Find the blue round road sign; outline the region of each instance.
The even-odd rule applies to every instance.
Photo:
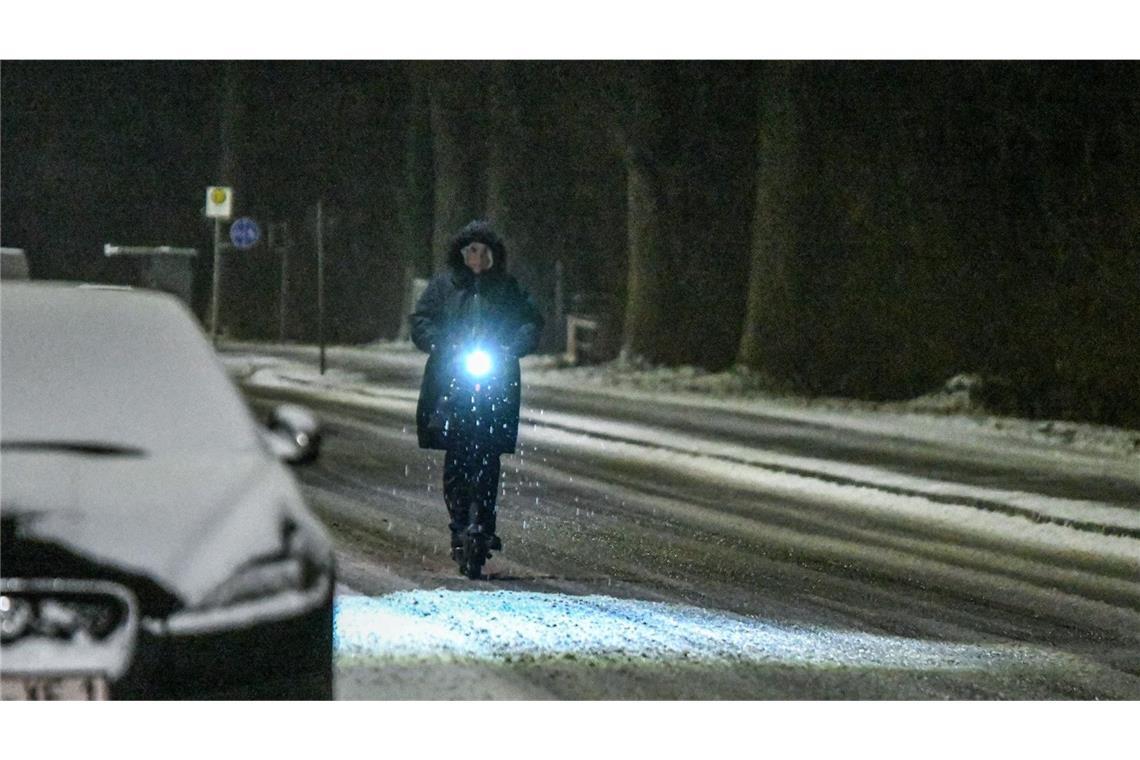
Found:
[[[256,245],[260,238],[260,228],[254,220],[248,217],[241,217],[233,222],[230,228],[230,237],[232,242],[235,247],[242,250],[246,250]]]

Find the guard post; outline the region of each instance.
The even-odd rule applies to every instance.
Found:
[[[211,340],[216,347],[217,341],[219,311],[221,268],[221,252],[223,245],[221,223],[229,219],[232,213],[232,189],[224,186],[211,186],[207,188],[206,209],[206,217],[214,219],[213,249],[213,268],[210,319],[209,327]]]

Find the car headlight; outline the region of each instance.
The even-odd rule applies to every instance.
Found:
[[[312,584],[313,574],[301,558],[286,558],[257,563],[245,566],[215,589],[203,602],[202,607],[223,607],[264,598],[287,591],[302,591]]]
[[[252,561],[240,568],[192,607],[178,612],[165,619],[144,620],[143,625],[151,634],[180,636],[216,633],[266,622],[280,621],[306,614],[331,603],[334,575],[331,565],[323,565],[305,555],[279,556]]]

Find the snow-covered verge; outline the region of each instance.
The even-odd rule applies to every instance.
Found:
[[[1140,518],[1130,504],[1037,494],[1032,478],[974,485],[928,473],[894,471],[871,460],[847,462],[804,453],[795,455],[719,438],[715,428],[687,428],[685,413],[660,422],[634,414],[611,417],[609,403],[555,408],[524,405],[519,461],[535,481],[604,490],[625,505],[675,521],[846,567],[850,565],[935,588],[947,587],[1009,607],[1049,611],[1059,618],[1086,621],[1130,639],[1135,638]],[[590,665],[620,661],[693,665],[708,660],[751,667],[805,667],[811,670],[886,668],[938,673],[1076,667],[1054,659],[1058,653],[992,645],[958,648],[939,642],[836,629],[809,629],[777,620],[631,600],[513,592],[464,594],[444,590],[403,592],[374,598],[342,592],[338,596],[336,627],[338,667],[371,672],[363,662],[380,658],[384,668],[419,668],[418,659],[454,661],[461,670],[474,661],[510,668],[526,658],[588,660]],[[424,356],[403,345],[329,351],[330,369],[322,376],[303,348],[285,359],[258,355],[256,346],[223,358],[246,386],[283,388],[301,397],[396,417],[412,420]],[[604,386],[601,382],[592,390],[614,398],[613,411],[636,409],[619,399],[674,399],[693,409],[714,408],[827,425],[823,437],[843,428],[937,440],[972,439],[986,456],[1001,457],[1010,441],[975,430],[950,428],[955,418],[846,408],[828,409],[765,398],[743,399]],[[625,469],[657,475],[664,483],[741,495],[728,509],[684,497],[624,490],[619,483],[590,479]],[[1112,471],[1140,485],[1133,454],[1073,452],[1065,442],[1034,442],[1062,463],[1074,459],[1112,462]],[[582,390],[570,370],[539,356],[527,361],[526,382]],[[547,456],[557,462],[590,462],[596,468],[587,473],[547,463]],[[764,518],[778,512],[796,515],[791,527]],[[372,374],[380,366],[409,372]]]
[[[849,429],[924,440],[955,441],[970,439],[986,442],[1014,441],[1053,450],[1080,452],[1134,461],[1140,474],[1140,430],[1058,420],[1032,420],[996,414],[986,409],[977,377],[967,376],[952,377],[941,389],[908,401],[876,402],[834,397],[810,397],[789,392],[758,373],[736,370],[714,373],[693,367],[664,368],[617,361],[595,366],[572,366],[561,355],[537,355],[522,359],[526,385],[587,391],[626,399],[655,400],[684,405],[803,420]],[[331,366],[342,360],[407,371],[421,371],[426,357],[407,341],[381,341],[367,345],[329,347],[326,352]],[[281,361],[259,355],[260,350],[281,348],[270,344],[227,343],[226,364],[239,379],[260,367],[281,365]],[[316,362],[316,346],[289,345],[290,355],[309,362]]]
[[[801,414],[815,412],[825,419],[838,415],[878,417],[885,423],[899,422],[912,427],[920,426],[980,433],[1076,450],[1136,457],[1140,468],[1140,430],[1058,420],[1031,420],[997,414],[986,407],[978,378],[966,375],[950,378],[943,387],[911,400],[879,402],[837,397],[809,397],[786,390],[762,374],[739,369],[713,372],[690,366],[667,368],[616,361],[594,366],[571,366],[559,357],[536,357],[528,366],[527,382],[544,385],[558,384],[645,396],[697,403],[712,401],[722,408],[732,407],[765,414],[776,408]]]
[[[882,467],[790,454],[718,440],[714,435],[596,416],[523,407],[521,443],[535,451],[590,458],[605,470],[642,466],[688,482],[727,485],[755,493],[760,504],[806,501],[828,504],[831,511],[874,515],[899,525],[918,524],[953,541],[1003,542],[1008,549],[1018,547],[1035,558],[1028,566],[1021,558],[999,553],[981,563],[989,568],[995,556],[1021,574],[1042,575],[1072,587],[1094,586],[1112,597],[1133,600],[1136,585],[1118,578],[1139,572],[1140,515],[1132,504],[1057,497],[1031,491],[1032,482],[1011,481],[1004,486],[975,485],[895,471]],[[225,359],[249,386],[285,388],[319,400],[413,417],[417,394],[416,388],[373,383],[362,373],[331,369],[321,376],[314,367],[287,360],[235,354]],[[1075,558],[1101,566],[1110,577],[1085,577],[1085,573],[1070,567],[1063,578],[1041,558],[1068,566]],[[828,413],[832,424],[883,428],[882,416]],[[751,522],[711,513],[702,517],[732,532],[752,530]],[[1140,495],[1140,474],[1127,462],[1109,462],[1117,475],[1135,480]],[[955,568],[942,557],[929,557],[931,574],[941,575]],[[877,544],[866,558],[871,564],[895,561]],[[988,457],[1002,457],[1004,443],[989,441],[982,451]],[[838,556],[864,551],[858,544],[831,547]],[[695,504],[679,505],[678,519],[686,519],[699,510]],[[887,420],[889,427],[915,428],[913,420]],[[930,433],[920,425],[908,433]]]

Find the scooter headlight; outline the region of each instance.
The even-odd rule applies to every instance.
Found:
[[[492,367],[492,361],[490,355],[485,351],[481,349],[476,349],[469,352],[465,358],[465,370],[472,376],[476,378],[480,378],[488,374]]]

